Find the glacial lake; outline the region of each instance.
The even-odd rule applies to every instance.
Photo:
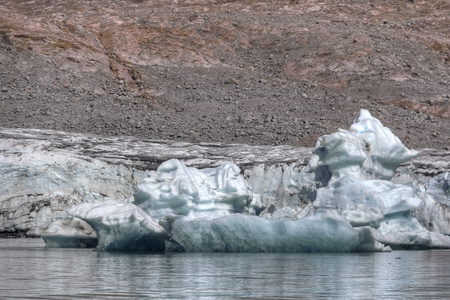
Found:
[[[0,299],[224,299],[450,299],[450,250],[396,251],[388,253],[361,253],[328,254],[309,253],[299,254],[255,253],[164,253],[156,254],[119,252],[115,253],[95,252],[90,249],[46,249],[41,239],[0,239]]]

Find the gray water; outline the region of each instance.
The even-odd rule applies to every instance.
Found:
[[[146,253],[101,253],[86,249],[46,249],[40,239],[0,239],[0,299],[204,299],[426,299],[450,299],[450,250],[396,251],[389,253],[301,254],[193,253],[150,254]]]

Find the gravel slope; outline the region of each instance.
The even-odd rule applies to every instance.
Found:
[[[336,3],[323,3],[319,1],[172,1],[66,1],[0,1],[0,127],[41,128],[108,135],[130,135],[146,138],[195,142],[243,143],[257,145],[281,145],[312,146],[318,136],[348,127],[361,108],[368,109],[397,135],[408,147],[450,149],[450,3],[446,1],[340,1]]]

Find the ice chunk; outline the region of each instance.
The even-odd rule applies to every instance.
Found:
[[[431,241],[429,245],[429,248],[434,249],[446,249],[450,248],[450,236],[445,235],[436,233],[434,232],[430,232],[430,235]]]
[[[327,187],[324,187],[317,190],[317,196],[313,206],[316,208],[334,208],[347,220],[352,224],[356,226],[366,225],[372,222],[382,219],[386,215],[418,208],[423,201],[416,196],[412,188],[405,186],[397,185],[385,180],[361,180],[348,176],[344,176]]]
[[[372,232],[376,240],[389,245],[394,249],[418,249],[441,248],[450,248],[450,237],[434,232],[430,232],[419,223],[417,219],[408,213],[400,213],[391,215],[373,225],[377,229],[372,229]]]
[[[103,202],[83,203],[72,207],[67,210],[69,214],[82,219],[88,223],[96,231],[98,238],[98,245],[95,250],[104,250],[143,251],[164,251],[164,241],[167,236],[166,232],[155,220],[136,205],[117,200],[108,200]]]
[[[362,109],[349,129],[364,141],[369,154],[363,165],[363,169],[374,178],[389,180],[394,176],[396,168],[401,164],[418,155],[418,152],[414,150],[410,150],[404,146],[398,137],[394,135],[390,129],[383,126],[381,122],[376,118],[372,117],[369,111]]]
[[[192,219],[171,214],[164,217],[159,222],[169,233],[171,239],[180,245],[185,251],[192,252],[345,252],[350,251],[359,243],[359,233],[353,228],[333,210],[322,210],[301,220],[289,221],[277,221],[249,215],[236,214],[214,219]]]
[[[376,239],[373,233],[372,228],[368,226],[367,226],[356,228],[354,229],[358,230],[359,236],[359,240],[358,244],[353,250],[353,251],[358,252],[389,252],[393,250],[388,246],[386,246],[378,241]]]
[[[78,218],[71,219],[62,219],[54,221],[46,228],[39,231],[39,233],[46,244],[46,248],[94,248],[97,244],[97,237],[96,233],[89,224]]]
[[[424,228],[416,219],[408,214],[395,214],[381,220],[375,225],[376,229],[372,229],[375,239],[382,243],[390,245],[391,248],[396,249],[427,249],[432,243],[431,235],[429,231]],[[449,247],[450,243],[446,245]]]
[[[449,239],[445,236],[430,232],[420,224],[416,218],[410,215],[411,211],[428,227],[440,232],[448,229],[448,185],[444,178],[433,179],[427,187],[427,194],[424,193],[418,184],[408,182],[405,186],[406,175],[395,179],[404,184],[395,184],[390,182],[398,166],[417,155],[417,151],[407,149],[396,136],[377,119],[372,117],[368,111],[362,109],[349,131],[341,130],[336,133],[320,137],[313,152],[316,154],[308,164],[309,171],[314,172],[318,186],[313,204],[316,209],[327,208],[336,209],[340,215],[354,226],[366,226],[359,230],[363,241],[354,250],[361,251],[371,251],[382,248],[379,243],[388,245],[395,249],[424,249],[432,247],[450,247]],[[434,196],[438,202],[434,202]],[[421,199],[416,192],[421,195]]]
[[[343,176],[351,176],[362,180],[375,179],[390,180],[395,173],[396,168],[401,164],[418,155],[418,151],[407,149],[396,136],[392,133],[390,129],[383,126],[379,120],[375,118],[366,110],[362,109],[350,129],[350,131],[340,129],[339,132],[323,136],[319,138],[313,151],[317,156],[311,159],[308,165],[309,171],[315,173],[316,181],[320,182],[322,186],[327,186]]]
[[[198,169],[186,166],[177,159],[171,159],[161,164],[157,170],[151,172],[140,182],[134,195],[134,203],[143,209],[150,215],[157,219],[167,214],[171,213],[193,217],[218,217],[235,213],[241,213],[256,214],[263,209],[259,198],[254,196],[245,180],[240,174],[240,169],[234,164],[227,162],[216,168]]]
[[[330,183],[328,182],[332,182],[347,174],[357,178],[362,178],[364,174],[362,166],[367,157],[367,155],[364,142],[357,136],[348,131],[340,130],[340,131],[332,134],[319,137],[314,150],[312,152],[318,156],[314,160],[310,161],[309,167],[316,175],[316,180],[321,182],[323,187]]]

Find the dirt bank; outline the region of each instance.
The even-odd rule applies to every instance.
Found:
[[[200,142],[240,143],[268,145],[286,144],[312,146],[318,136],[336,131],[339,127],[348,128],[360,108],[367,108],[410,147],[450,149],[450,3],[444,0],[418,1],[342,1],[330,3],[318,1],[201,1],[111,1],[0,1],[0,127],[43,128],[110,135],[132,135],[140,137]]]

